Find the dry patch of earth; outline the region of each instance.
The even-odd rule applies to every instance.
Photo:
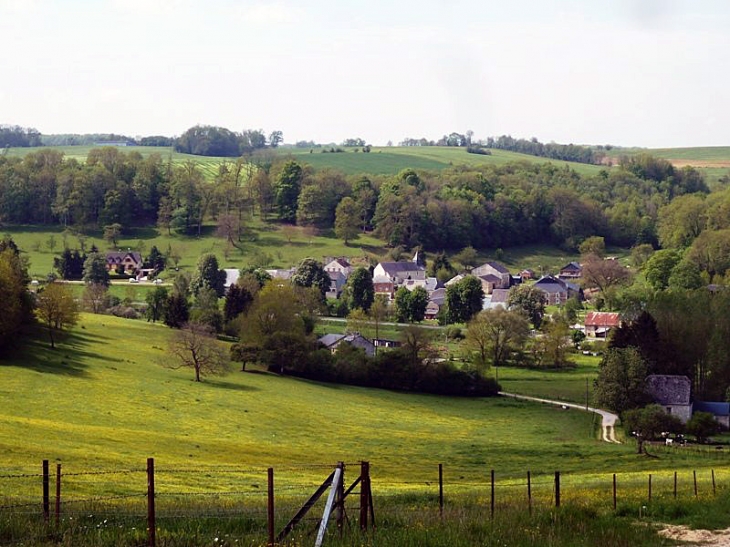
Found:
[[[730,547],[730,528],[723,530],[714,531],[706,530],[693,530],[685,526],[672,525],[668,525],[658,532],[660,535],[669,539],[699,545],[714,547]]]
[[[687,166],[695,167],[700,168],[726,168],[730,167],[730,161],[726,161],[722,160],[712,161],[677,159],[670,159],[668,160],[674,167],[681,168]]]

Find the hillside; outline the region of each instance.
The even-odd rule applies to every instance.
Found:
[[[685,465],[668,457],[659,462],[632,459],[633,446],[602,443],[595,438],[591,415],[502,399],[466,399],[406,394],[316,383],[272,375],[236,372],[195,384],[190,370],[170,370],[159,365],[171,330],[163,326],[84,313],[79,326],[59,349],[51,352],[45,339],[35,341],[27,352],[0,362],[2,405],[0,412],[0,469],[14,470],[32,469],[45,457],[78,468],[128,468],[153,455],[170,466],[197,464],[286,465],[367,459],[377,464],[380,477],[410,475],[441,462],[470,473],[493,467],[503,474],[518,475],[529,469],[540,473],[554,470],[590,472]]]
[[[291,156],[318,169],[327,168],[337,169],[347,174],[369,173],[374,174],[394,174],[407,168],[437,171],[456,165],[467,165],[472,166],[486,164],[500,165],[512,161],[526,161],[534,163],[546,163],[548,159],[494,149],[491,156],[468,154],[465,149],[452,147],[376,147],[368,154],[357,152],[350,148],[341,153],[322,153],[320,149],[305,149],[289,147],[275,149],[276,154],[282,156]],[[123,153],[138,152],[144,157],[157,153],[177,164],[190,160],[198,163],[208,179],[212,179],[217,172],[218,166],[222,163],[235,161],[235,158],[225,158],[196,156],[175,152],[171,148],[159,147],[130,146],[119,148]],[[92,146],[60,146],[52,148],[61,152],[68,158],[74,158],[80,161],[85,160]],[[552,161],[558,165],[566,164],[581,174],[594,174],[600,171],[600,167],[571,162]],[[10,148],[8,155],[21,157],[40,148]]]

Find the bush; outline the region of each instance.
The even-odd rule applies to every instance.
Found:
[[[453,340],[461,340],[465,338],[460,327],[450,326],[445,329],[445,333],[447,338]]]

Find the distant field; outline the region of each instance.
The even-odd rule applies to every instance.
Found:
[[[285,156],[289,155],[318,169],[327,168],[337,169],[347,174],[369,173],[374,174],[395,174],[406,168],[434,171],[438,171],[456,165],[502,164],[513,161],[526,161],[534,163],[542,163],[549,162],[559,166],[568,165],[581,174],[590,175],[598,173],[603,167],[570,162],[555,161],[544,158],[493,149],[491,156],[468,154],[464,148],[444,147],[374,147],[370,153],[355,152],[351,147],[342,153],[322,153],[320,148],[308,149],[286,147],[275,150],[277,154]],[[190,160],[199,164],[209,181],[214,178],[221,163],[234,161],[236,158],[227,158],[196,156],[174,152],[170,147],[153,147],[132,146],[118,148],[122,153],[138,152],[145,157],[158,152],[163,158],[171,158],[175,165]],[[93,146],[58,146],[53,148],[63,153],[66,157],[84,161]],[[14,148],[9,150],[9,155],[21,157],[39,148]]]
[[[677,167],[691,166],[696,168],[702,172],[711,188],[716,187],[719,183],[720,178],[730,175],[730,147],[724,146],[717,147],[671,148],[649,149],[632,148],[614,149],[608,152],[609,157],[617,158],[626,155],[633,155],[641,153],[647,153],[667,160]]]
[[[251,264],[257,255],[265,254],[272,258],[271,267],[289,268],[308,256],[320,260],[326,256],[344,256],[354,258],[381,260],[387,255],[386,243],[370,235],[363,235],[346,246],[330,232],[316,234],[306,229],[294,227],[290,237],[278,223],[267,223],[255,218],[248,221],[241,251],[233,249],[226,258],[224,240],[214,236],[214,226],[204,226],[203,237],[169,234],[151,227],[126,230],[118,242],[118,249],[140,250],[146,255],[154,244],[163,253],[170,247],[181,254],[180,269],[190,271],[195,265],[199,256],[207,252],[215,253],[222,267],[240,267]],[[61,227],[33,226],[0,226],[0,234],[10,234],[29,259],[31,275],[37,278],[43,277],[53,270],[53,258],[63,251],[63,231]],[[579,257],[575,254],[567,253],[555,247],[532,245],[504,249],[502,254],[489,250],[479,253],[480,260],[500,260],[514,273],[529,267],[538,273],[556,273],[563,265]],[[102,239],[100,231],[87,232],[87,248],[94,244],[102,250],[107,250],[110,246]],[[628,255],[628,250],[611,248],[608,253],[622,258]],[[67,243],[70,248],[78,248],[78,239],[73,235],[67,235]],[[52,235],[57,243],[52,252],[47,243]],[[163,277],[169,276],[171,272],[166,272]]]
[[[214,227],[205,225],[201,239],[195,236],[171,235],[151,227],[126,230],[124,235],[118,241],[118,248],[142,251],[145,256],[154,244],[163,253],[170,247],[181,255],[180,269],[189,271],[195,266],[200,255],[211,251],[216,255],[221,267],[241,267],[252,264],[256,256],[265,255],[271,257],[271,267],[289,268],[305,258],[312,257],[322,261],[323,256],[380,257],[385,254],[385,243],[370,235],[364,235],[347,246],[329,232],[317,235],[303,228],[293,228],[290,240],[280,225],[274,223],[270,224],[254,219],[249,222],[241,245],[243,250],[233,249],[226,257],[224,240],[213,235]],[[5,226],[0,228],[0,234],[10,234],[30,260],[30,273],[35,277],[42,277],[53,270],[53,257],[60,255],[63,249],[63,231],[61,227]],[[102,239],[100,232],[94,231],[87,234],[87,249],[93,244],[103,251],[109,249],[107,242]],[[70,248],[78,248],[78,239],[70,234],[66,240]],[[52,234],[57,245],[52,253],[47,244]],[[162,277],[170,275],[167,271]]]
[[[570,162],[553,161],[543,158],[499,150],[493,150],[490,156],[467,153],[465,149],[452,147],[373,147],[370,153],[355,152],[351,147],[340,153],[322,153],[322,149],[311,149],[283,148],[276,151],[280,154],[290,154],[294,157],[299,158],[316,168],[328,167],[338,169],[349,174],[365,173],[380,174],[394,174],[406,168],[410,168],[437,171],[456,165],[467,165],[472,166],[488,164],[500,165],[515,161],[527,161],[533,163],[541,163],[550,162],[559,166],[566,164],[581,174],[590,175],[598,173],[602,167]]]

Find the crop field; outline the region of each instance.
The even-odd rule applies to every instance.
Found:
[[[566,165],[578,172],[585,175],[597,174],[603,167],[571,162],[559,161],[495,149],[490,156],[467,153],[464,148],[444,147],[374,147],[370,153],[355,152],[353,148],[347,148],[341,153],[322,153],[323,148],[309,149],[282,147],[274,151],[281,156],[290,156],[317,169],[330,168],[349,174],[369,173],[386,175],[395,174],[404,169],[411,168],[420,170],[437,171],[457,165],[466,165],[473,166],[487,164],[501,165],[508,162],[523,161],[534,163],[550,162],[558,166]],[[177,165],[190,160],[196,163],[209,181],[214,179],[221,164],[235,161],[236,158],[206,157],[179,153],[167,147],[155,147],[131,146],[118,148],[123,153],[137,152],[146,157],[152,154],[158,154]],[[68,158],[84,161],[93,146],[60,146],[52,148],[61,152]],[[24,156],[38,148],[13,148],[8,151],[10,156]]]
[[[464,148],[435,147],[373,147],[370,153],[355,152],[353,148],[343,148],[344,152],[338,153],[322,153],[323,149],[314,148],[310,154],[310,149],[282,148],[276,151],[280,154],[288,154],[317,168],[334,168],[349,174],[367,173],[376,174],[394,174],[406,168],[410,168],[437,171],[457,165],[477,166],[486,164],[501,165],[509,162],[524,161],[535,163],[550,162],[559,166],[568,165],[577,172],[587,175],[597,174],[602,167],[571,162],[553,161],[543,158],[495,149],[491,155],[468,154]]]

